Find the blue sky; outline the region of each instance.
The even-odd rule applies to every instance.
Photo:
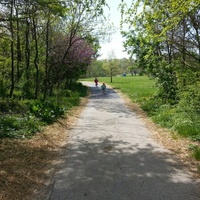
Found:
[[[110,9],[111,10],[105,9],[106,15],[110,14],[110,19],[118,29],[118,31],[114,34],[111,37],[111,42],[107,43],[101,43],[101,49],[100,54],[102,54],[102,56],[98,59],[104,59],[108,58],[108,54],[112,51],[114,52],[116,58],[122,58],[126,57],[127,58],[129,57],[127,53],[126,52],[122,52],[124,51],[123,42],[124,39],[122,37],[119,30],[120,26],[120,17],[121,19],[120,9],[118,9],[119,3],[120,5],[121,0],[107,0],[108,5],[109,3]],[[131,0],[124,0],[129,6],[131,2],[133,1]]]

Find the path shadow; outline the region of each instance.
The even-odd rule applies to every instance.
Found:
[[[195,189],[195,185],[190,178],[183,173],[182,168],[178,161],[177,162],[171,159],[171,155],[157,151],[151,144],[147,144],[144,148],[139,148],[137,144],[133,145],[131,143],[122,141],[115,141],[111,135],[103,139],[98,139],[94,142],[90,143],[87,141],[82,139],[77,141],[70,146],[68,154],[65,158],[66,162],[62,163],[60,172],[57,175],[53,193],[51,195],[50,200],[80,200],[84,199],[91,200],[159,200],[195,200],[200,199],[200,194]]]
[[[105,94],[104,95],[100,86],[96,87],[94,86],[90,86],[91,94],[90,98],[93,99],[118,99],[120,98],[118,94],[111,89],[110,88],[106,88]]]
[[[89,85],[91,92],[90,100],[84,113],[84,120],[79,121],[72,132],[68,145],[68,153],[63,155],[63,162],[58,165],[60,169],[55,178],[55,182],[49,200],[195,200],[200,199],[199,186],[186,173],[178,158],[173,157],[167,150],[163,150],[159,147],[155,145],[149,137],[144,125],[137,120],[133,119],[135,114],[126,107],[117,93],[108,88],[106,95],[102,95],[101,88]],[[128,126],[125,131],[123,126]],[[135,134],[133,138],[130,133]]]
[[[137,116],[132,112],[128,108],[123,102],[123,101],[120,97],[114,90],[109,88],[107,89],[105,94],[103,94],[100,88],[93,86],[95,87],[90,87],[91,91],[91,95],[90,97],[91,101],[89,102],[88,106],[98,110],[101,111],[105,111],[111,113],[115,113],[120,114],[118,113],[123,113],[122,117],[132,117],[133,115]]]

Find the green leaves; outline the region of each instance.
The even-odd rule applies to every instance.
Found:
[[[29,100],[21,101],[17,100],[13,101],[9,99],[3,100],[0,101],[0,138],[6,138],[4,137],[15,138],[28,138],[33,136],[36,132],[40,131],[42,127],[46,125],[56,121],[61,117],[74,106],[79,105],[80,101],[80,97],[87,96],[87,87],[80,84],[72,84],[72,90],[58,90],[55,96],[50,98],[46,101],[40,100]]]
[[[152,102],[144,106],[154,117],[154,119],[166,127],[169,127],[183,135],[199,141],[200,121],[199,112],[200,108],[199,101],[200,101],[198,89],[200,82],[199,62],[200,54],[200,38],[199,40],[200,25],[199,21],[200,17],[200,2],[197,0],[171,0],[167,1],[163,0],[146,0],[142,1],[136,0],[130,8],[123,7],[123,21],[129,24],[130,30],[123,34],[126,39],[125,46],[130,55],[133,55],[136,59],[135,65],[144,69],[147,74],[155,79],[159,88],[159,92],[156,97],[158,103]]]
[[[144,1],[136,1],[133,7],[129,8],[123,12],[126,21],[130,26],[131,30],[123,35],[126,39],[125,46],[129,53],[136,56],[137,62],[142,64],[146,68],[148,73],[149,73],[158,79],[162,87],[167,83],[168,87],[164,87],[162,91],[168,93],[168,88],[178,88],[176,80],[181,77],[176,77],[181,65],[185,66],[186,60],[190,60],[192,56],[191,52],[195,51],[200,48],[198,39],[197,29],[200,29],[200,26],[197,19],[199,19],[199,11],[197,7],[200,3],[196,1],[194,2],[189,0],[185,1],[181,0],[176,1],[172,0],[170,1],[146,0]],[[196,20],[191,21],[191,12],[196,14],[196,18],[192,17]],[[170,77],[173,73],[174,81],[167,77],[169,73]],[[180,62],[181,58],[185,60],[181,64]],[[168,71],[169,65],[171,69],[171,72]],[[191,32],[195,33],[192,36]],[[169,95],[170,99],[171,95]]]
[[[35,115],[35,116],[43,121],[43,122],[50,123],[56,120],[56,119],[64,114],[64,108],[62,107],[57,103],[54,102],[56,101],[49,102],[51,101],[46,101],[44,102],[40,101],[36,101],[31,104],[30,105],[30,112]]]

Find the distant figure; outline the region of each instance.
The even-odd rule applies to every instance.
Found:
[[[105,94],[106,86],[106,84],[104,82],[101,87],[101,88],[103,92],[103,94]]]
[[[96,88],[98,85],[98,79],[96,78],[94,80]]]

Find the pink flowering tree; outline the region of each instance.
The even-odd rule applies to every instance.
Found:
[[[73,80],[77,80],[82,74],[86,73],[87,68],[95,57],[95,52],[93,49],[92,45],[90,44],[85,40],[81,38],[77,37],[75,37],[71,40],[67,37],[62,35],[58,35],[60,36],[55,37],[50,53],[50,59],[51,65],[50,70],[51,74],[50,77],[53,77],[53,83],[61,85],[59,84],[65,83],[66,86],[70,85],[71,81]]]

